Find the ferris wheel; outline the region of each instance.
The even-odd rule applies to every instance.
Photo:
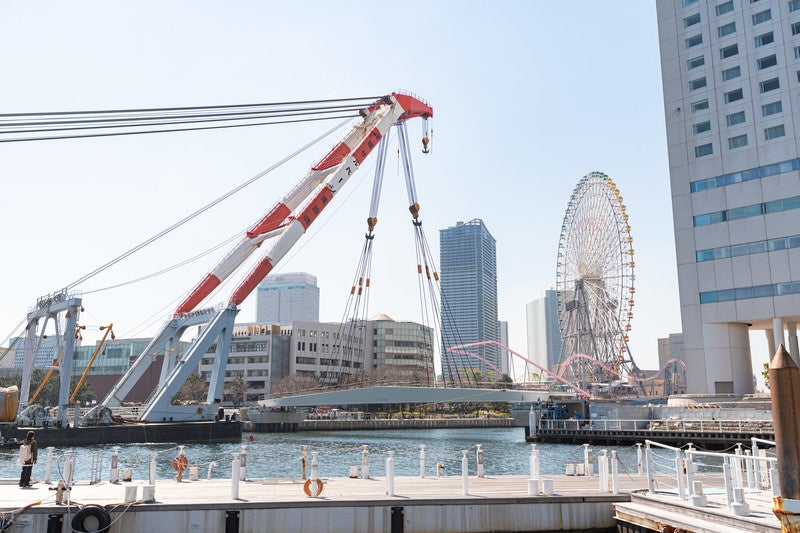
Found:
[[[558,373],[585,390],[595,383],[610,383],[626,374],[637,373],[628,346],[634,303],[634,263],[631,228],[622,195],[611,178],[600,172],[593,172],[581,178],[571,195],[565,214],[559,239],[556,281],[559,325],[562,338],[561,362]]]

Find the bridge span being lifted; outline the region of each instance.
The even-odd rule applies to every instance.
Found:
[[[305,394],[268,399],[258,402],[262,406],[268,408],[346,405],[428,403],[476,403],[495,402],[518,403],[534,403],[538,401],[547,401],[550,397],[550,390],[483,389],[479,388],[448,388],[381,386]]]

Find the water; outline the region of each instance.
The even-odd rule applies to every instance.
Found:
[[[475,474],[476,444],[482,444],[485,475],[529,475],[530,444],[525,443],[523,428],[495,428],[491,429],[423,429],[281,433],[253,433],[252,443],[247,433],[242,443],[247,445],[247,479],[276,478],[301,478],[302,445],[308,446],[307,477],[310,473],[312,452],[318,452],[319,477],[348,477],[351,466],[360,466],[362,462],[361,445],[369,445],[370,476],[384,477],[387,451],[393,450],[395,475],[418,476],[420,469],[420,443],[425,445],[427,477],[436,475],[436,463],[444,464],[442,475],[461,475],[462,450],[468,450],[470,476]],[[175,478],[172,462],[178,452],[177,444],[131,444],[119,446],[119,468],[133,468],[133,480],[147,479],[151,453],[157,453],[157,479]],[[108,481],[112,450],[110,445],[53,450],[52,479],[60,479],[64,464],[64,451],[73,450],[76,455],[74,480],[92,480],[93,468],[102,480]],[[209,463],[216,462],[211,478],[231,478],[232,453],[241,451],[240,444],[192,444],[184,447],[190,466],[199,467],[201,479],[207,476]],[[564,463],[583,463],[584,450],[582,445],[538,444],[541,474],[564,474]],[[620,462],[620,473],[636,473],[637,455],[635,446],[601,448],[617,451]],[[18,478],[20,469],[16,464],[16,450],[0,450],[0,478]],[[40,448],[38,462],[34,467],[33,478],[45,479],[47,451]],[[593,447],[594,456],[599,455],[601,447]]]

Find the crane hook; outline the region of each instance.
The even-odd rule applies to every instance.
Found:
[[[429,141],[429,137],[426,135],[422,140],[423,147],[422,152],[426,154],[430,152],[428,148]]]

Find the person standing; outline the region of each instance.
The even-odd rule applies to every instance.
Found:
[[[31,477],[33,464],[37,463],[38,455],[38,447],[35,438],[35,434],[33,431],[29,431],[26,436],[26,438],[23,442],[20,449],[20,459],[22,463],[22,469],[19,484],[20,487],[30,487],[31,485],[30,481]]]

